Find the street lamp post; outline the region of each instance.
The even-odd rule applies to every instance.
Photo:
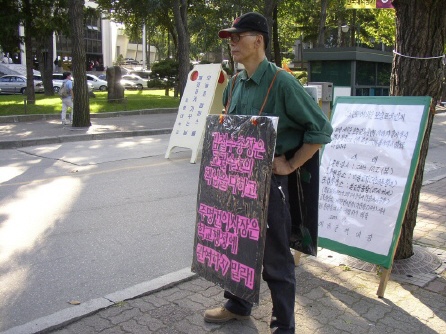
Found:
[[[356,46],[356,38],[355,34],[356,24],[356,9],[353,9],[353,17],[351,27],[351,46],[354,47]]]
[[[356,9],[353,9],[353,14],[352,21],[351,25],[349,25],[345,24],[341,26],[341,30],[343,33],[347,33],[350,29],[351,30],[350,39],[350,46],[355,47],[356,45]]]

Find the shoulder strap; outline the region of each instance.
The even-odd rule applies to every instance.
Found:
[[[232,95],[235,85],[235,83],[237,79],[237,77],[240,72],[238,72],[235,76],[233,80],[231,80],[231,88],[228,99],[227,103],[225,107],[224,112],[226,115],[228,112],[228,108],[229,108],[232,97]]]
[[[284,71],[282,70],[284,69],[278,68],[271,82],[266,95],[264,99],[264,101],[261,108],[259,112],[259,115],[261,115],[268,99],[269,94],[271,90],[276,79],[277,75],[280,71]]]
[[[284,70],[280,68],[278,68],[271,82],[266,95],[263,102],[262,106],[259,112],[259,115],[261,115],[265,106],[270,92],[276,79],[278,73]],[[233,80],[232,79],[230,94],[229,92],[229,97],[227,103],[225,107],[224,112],[226,115],[228,112],[228,108],[229,108],[232,97],[232,93],[234,89],[235,83],[237,79],[237,77],[239,73],[237,73]]]

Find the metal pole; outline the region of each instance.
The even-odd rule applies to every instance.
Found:
[[[351,27],[351,46],[354,47],[356,46],[356,38],[355,34],[356,28],[356,9],[353,9],[353,17]]]
[[[143,27],[143,35],[142,39],[143,47],[143,69],[146,69],[146,52],[147,48],[146,43],[146,26],[144,22]]]

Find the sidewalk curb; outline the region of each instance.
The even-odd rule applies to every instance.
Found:
[[[18,140],[12,140],[0,141],[0,149],[10,149],[26,147],[32,146],[54,144],[68,142],[85,141],[94,140],[98,140],[129,137],[144,136],[154,135],[169,134],[172,132],[172,128],[166,128],[162,129],[139,130],[127,131],[118,131],[103,133],[81,134],[70,135],[54,137],[44,137],[28,139]]]
[[[440,175],[436,177],[432,178],[428,180],[423,180],[422,185],[422,186],[426,186],[437,182],[442,180],[442,179],[446,178],[446,174],[442,174],[444,175]]]
[[[155,279],[141,283],[129,288],[109,294],[103,297],[91,300],[62,310],[50,315],[39,318],[25,324],[14,327],[0,333],[1,334],[28,334],[39,333],[58,329],[89,315],[123,301],[132,299],[146,295],[152,294],[165,289],[170,288],[184,282],[194,279],[198,274],[192,273],[189,266],[178,271],[164,275]]]
[[[179,108],[156,108],[154,109],[148,109],[125,111],[112,112],[96,113],[90,114],[90,118],[105,118],[126,116],[143,115],[157,114],[172,113],[177,113]],[[59,113],[55,114],[40,114],[20,115],[0,116],[0,124],[5,123],[13,123],[26,122],[37,121],[56,120],[60,120],[60,114]]]

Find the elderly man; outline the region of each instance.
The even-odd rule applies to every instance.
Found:
[[[241,115],[266,115],[279,117],[277,137],[269,201],[262,277],[266,281],[271,292],[273,307],[270,326],[272,333],[295,333],[294,309],[296,284],[294,260],[289,247],[291,228],[291,218],[288,195],[288,175],[293,173],[315,154],[322,145],[330,142],[332,127],[320,108],[293,76],[267,61],[265,54],[269,39],[267,20],[260,14],[251,12],[241,16],[234,21],[232,27],[219,32],[219,38],[228,39],[234,61],[244,65],[244,70],[237,75],[233,76],[225,91],[223,98],[226,113]],[[242,320],[250,317],[252,304],[226,291],[223,296],[228,299],[224,306],[206,311],[204,317],[206,322],[220,323],[235,319]]]

